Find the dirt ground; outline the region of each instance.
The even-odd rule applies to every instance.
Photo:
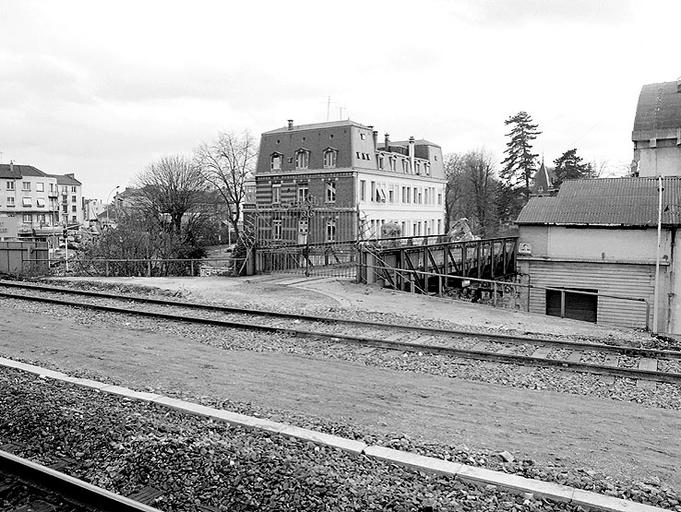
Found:
[[[288,309],[300,312],[319,312],[325,310],[389,313],[401,316],[407,315],[421,319],[445,321],[463,327],[530,333],[564,335],[594,338],[630,340],[636,342],[649,338],[649,334],[631,330],[608,328],[584,322],[466,302],[458,300],[413,294],[354,283],[347,279],[323,278],[306,278],[302,275],[292,274],[281,274],[230,278],[223,277],[131,278],[67,278],[74,281],[92,281],[130,285],[137,285],[181,292],[186,298],[228,304],[236,304],[277,309]]]
[[[372,367],[338,361],[309,359],[289,354],[227,351],[172,335],[135,328],[97,318],[83,326],[65,314],[58,318],[43,307],[44,313],[10,307],[0,301],[0,354],[70,372],[87,371],[94,379],[108,377],[131,388],[209,396],[349,423],[378,431],[405,433],[414,438],[445,444],[465,444],[474,449],[508,450],[517,457],[527,457],[549,464],[556,461],[626,479],[641,480],[654,475],[673,488],[681,488],[681,472],[677,471],[681,453],[677,435],[681,430],[681,411],[646,408],[633,403],[542,391],[527,390]],[[320,294],[309,290],[310,296],[336,303]],[[294,301],[309,300],[302,292]],[[191,290],[192,280],[182,284]],[[243,283],[231,287],[243,289]]]

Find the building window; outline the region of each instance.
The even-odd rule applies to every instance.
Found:
[[[366,199],[366,180],[360,180],[360,199],[361,201],[365,201]]]
[[[282,220],[273,220],[272,229],[272,236],[274,240],[281,240],[282,234]]]
[[[23,214],[22,219],[23,223],[29,223],[29,225],[32,221],[32,214]]]
[[[307,185],[299,185],[298,187],[297,194],[297,198],[299,203],[303,203],[309,199],[309,186]]]
[[[442,205],[442,193],[438,193],[438,205]]]
[[[15,207],[15,198],[13,197],[9,197],[8,195],[7,200],[7,207]]]
[[[279,170],[281,169],[282,159],[282,155],[277,153],[273,153],[270,158],[270,170],[275,171],[275,170]]]
[[[50,192],[54,192],[54,184],[52,183],[50,183],[49,190]]]
[[[77,207],[76,205],[72,205],[72,212],[75,212],[73,213],[77,212]]]
[[[309,151],[301,149],[296,152],[296,169],[307,169],[309,166]]]
[[[72,201],[70,202],[75,203],[77,202],[77,196],[73,195],[72,197]]]
[[[413,204],[418,204],[418,190],[415,186],[413,189]]]
[[[406,189],[406,203],[410,203],[411,201],[411,189],[412,188],[408,187]]]
[[[62,211],[63,209],[63,213],[68,213],[68,206],[65,204],[63,204]]]
[[[396,169],[396,158],[394,157],[390,157],[389,160],[390,169],[391,171],[395,171]]]
[[[15,182],[13,181],[8,181],[7,180],[6,185],[7,190],[15,190]]]
[[[22,200],[22,206],[26,207],[30,207],[32,206],[32,202],[30,197],[23,197]]]
[[[30,191],[31,189],[31,183],[29,182],[22,182],[22,190],[25,191]]]
[[[37,198],[36,201],[36,206],[39,207],[45,207],[45,199],[41,198]]]
[[[418,193],[418,204],[423,204],[422,199],[422,193],[420,190]]]
[[[424,163],[424,168],[425,174],[429,176],[430,174],[430,163]]]
[[[72,222],[76,223],[77,221],[77,217],[78,216],[74,215],[72,217]]]
[[[71,186],[71,193],[76,193],[77,191],[77,187],[75,186]]]
[[[38,214],[37,217],[37,222],[41,224],[45,224],[46,220],[45,214]]]
[[[441,234],[442,233],[441,228],[441,219],[438,219],[437,222],[437,234]]]
[[[272,187],[272,203],[275,204],[280,204],[281,200],[281,184],[273,184]]]
[[[388,201],[391,203],[395,202],[394,201],[394,191],[391,189],[388,194]]]
[[[360,138],[361,140],[365,140],[366,138],[366,134],[362,133],[360,133]]]
[[[370,189],[371,195],[371,199],[370,199],[372,202],[376,200],[376,183],[373,181],[371,181]]]
[[[336,166],[337,155],[337,151],[333,149],[329,148],[324,152],[323,164],[324,168],[335,168]]]
[[[403,159],[402,162],[402,170],[404,173],[408,173],[408,161]]]
[[[336,182],[334,181],[329,181],[326,185],[326,202],[329,203],[335,203],[336,201]]]
[[[421,162],[417,161],[415,163],[415,170],[416,174],[420,175],[421,173]]]
[[[36,191],[39,192],[44,192],[44,184],[43,182],[39,182],[37,183],[36,184]]]
[[[335,219],[328,219],[326,225],[326,241],[329,242],[335,242],[336,240],[336,223]]]
[[[378,164],[378,168],[379,170],[383,170],[384,168],[384,156],[380,154],[377,157]]]

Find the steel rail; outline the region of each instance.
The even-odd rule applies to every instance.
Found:
[[[452,335],[469,337],[499,343],[528,344],[543,346],[596,351],[654,358],[681,359],[681,351],[675,351],[580,341],[564,340],[507,334],[487,333],[456,329],[415,326],[407,324],[389,324],[373,321],[336,318],[322,315],[318,316],[306,314],[292,313],[193,302],[134,295],[120,294],[91,290],[84,290],[30,283],[0,280],[1,286],[111,299],[135,301],[143,303],[228,313],[247,314],[258,316],[326,323],[333,323],[380,329],[399,329],[433,335]]]
[[[589,363],[574,362],[566,360],[526,355],[506,354],[474,349],[466,349],[388,340],[363,336],[339,334],[280,326],[272,326],[170,313],[147,311],[131,308],[81,302],[58,298],[5,292],[0,291],[0,297],[4,297],[37,302],[43,302],[108,312],[134,315],[167,320],[273,333],[284,333],[303,338],[319,338],[346,342],[359,345],[399,351],[447,355],[471,359],[547,367],[558,367],[580,372],[658,381],[668,383],[681,384],[681,374],[636,368],[625,368]],[[526,339],[525,344],[534,344],[534,339]]]
[[[158,509],[114,493],[34,462],[4,451],[0,450],[0,472],[16,478],[36,488],[59,495],[67,501],[76,505],[104,512],[160,512]]]

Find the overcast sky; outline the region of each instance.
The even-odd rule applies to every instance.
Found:
[[[298,124],[327,120],[327,97],[331,97],[331,120],[348,117],[400,140],[412,135],[439,143],[447,153],[485,147],[501,161],[505,144],[505,119],[522,109],[528,111],[543,131],[535,147],[549,162],[573,146],[589,161],[606,162],[611,173],[619,172],[632,158],[631,130],[641,84],[675,80],[681,73],[678,38],[681,2],[609,0],[323,1],[76,1],[0,0],[0,161],[30,164],[48,172],[73,172],[84,183],[84,196],[106,199],[113,187],[131,185],[136,173],[161,154],[190,153],[199,143],[213,139],[218,131],[250,131],[254,134],[283,126],[290,117]]]

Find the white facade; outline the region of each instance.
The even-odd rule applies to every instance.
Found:
[[[30,175],[15,179],[6,179],[0,180],[0,215],[18,218],[20,232],[29,232],[35,229],[43,229],[57,226],[59,222],[57,199],[57,179],[50,176],[37,176]]]
[[[358,172],[356,195],[361,218],[373,236],[380,237],[380,227],[387,223],[396,223],[401,227],[401,236],[414,236],[444,234],[444,204],[445,184],[444,180],[410,175],[408,176],[391,173]]]

